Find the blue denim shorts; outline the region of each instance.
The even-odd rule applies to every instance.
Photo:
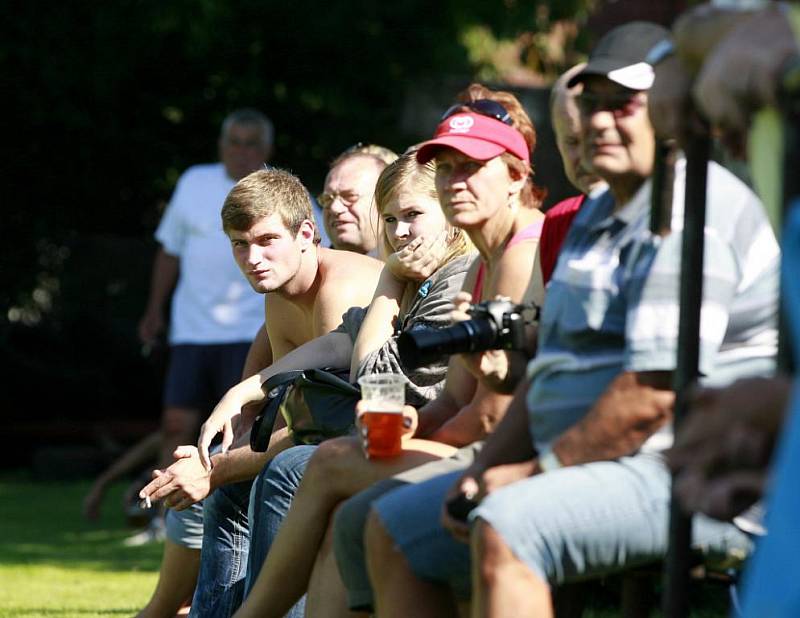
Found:
[[[173,542],[186,548],[199,550],[202,548],[204,531],[204,499],[179,512],[173,509],[167,509],[165,517],[166,537]],[[215,445],[210,450],[210,454],[217,454],[220,450],[220,445]]]
[[[564,468],[515,483],[490,495],[472,515],[490,524],[528,567],[550,583],[558,583],[615,572],[635,565],[663,559],[667,552],[670,502],[670,475],[660,456],[653,454],[641,454],[631,457]],[[733,525],[698,515],[693,519],[693,545],[705,554],[713,557],[742,556],[751,550],[751,539]]]
[[[371,506],[384,494],[409,484],[416,484],[452,471],[462,471],[471,464],[482,447],[483,442],[476,442],[460,449],[450,457],[425,464],[411,469],[379,482],[343,502],[335,515],[333,528],[334,548],[338,569],[347,590],[348,604],[352,611],[372,610],[374,601],[366,566],[363,532]]]
[[[483,519],[500,535],[518,558],[543,579],[552,583],[561,583],[610,573],[639,564],[661,559],[665,556],[668,542],[669,498],[670,475],[660,457],[653,454],[641,454],[636,456],[563,468],[519,481],[492,493],[470,515],[470,520]],[[468,546],[453,539],[439,523],[444,496],[461,474],[452,473],[421,484],[398,489],[381,498],[375,505],[385,527],[405,556],[414,573],[420,578],[450,586],[459,598],[470,598],[470,556]],[[742,555],[751,550],[751,539],[731,524],[696,515],[693,524],[694,547],[715,556]]]
[[[450,586],[459,598],[469,598],[470,588],[469,546],[454,539],[440,523],[440,515],[446,493],[463,473],[462,470],[438,476],[427,481],[393,490],[377,500],[373,506],[385,528],[403,554],[415,575],[424,580]]]
[[[181,511],[176,511],[172,509],[168,509],[165,516],[166,536],[169,540],[181,546],[191,549],[199,550],[202,548],[203,532],[203,503],[200,501]]]

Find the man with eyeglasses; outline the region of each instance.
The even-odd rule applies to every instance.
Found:
[[[672,373],[677,353],[678,290],[685,165],[676,166],[671,235],[661,238],[649,232],[651,180],[655,150],[654,132],[647,115],[647,93],[655,77],[647,53],[670,33],[656,24],[632,21],[609,32],[592,51],[587,66],[568,83],[585,86],[580,98],[583,158],[588,168],[608,183],[608,191],[591,196],[576,215],[555,267],[541,313],[537,354],[497,430],[491,435],[469,469],[391,492],[376,502],[365,534],[370,574],[378,598],[377,611],[390,606],[399,616],[413,604],[415,616],[456,615],[453,597],[472,600],[472,616],[553,616],[551,586],[619,571],[631,565],[664,558],[667,546],[670,477],[662,453],[672,442]],[[703,314],[701,322],[701,372],[709,383],[724,383],[742,375],[766,375],[774,368],[779,250],[758,198],[731,174],[714,164],[710,165]],[[708,551],[748,551],[750,540],[732,524],[696,517],[694,543]]]
[[[359,143],[344,151],[332,161],[325,181],[323,193],[316,198],[323,211],[323,222],[333,248],[371,255],[375,256],[377,248],[377,220],[372,216],[372,202],[375,185],[380,174],[386,166],[397,158],[396,154],[385,147]]]

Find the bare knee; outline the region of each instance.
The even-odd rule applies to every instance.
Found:
[[[471,533],[473,601],[481,615],[508,615],[512,610],[521,616],[531,616],[552,617],[552,601],[548,582],[542,578],[524,562],[518,558],[500,534],[487,522],[479,518],[475,521]]]
[[[168,407],[164,411],[162,417],[162,428],[163,436],[166,441],[172,441],[177,438],[182,439],[188,436],[189,442],[197,430],[200,414],[197,410],[185,408]],[[181,441],[185,443],[186,439]]]
[[[539,575],[517,556],[499,533],[486,521],[478,518],[472,528],[471,535],[473,570],[473,576],[478,578],[478,584],[488,588],[504,585],[511,581],[527,581],[531,585],[535,584],[545,588],[549,587],[547,582],[541,579]]]
[[[335,489],[337,480],[348,474],[352,469],[354,457],[362,457],[358,443],[353,439],[346,437],[324,441],[318,446],[310,460],[304,474],[304,483],[328,489]]]
[[[496,583],[503,570],[518,561],[511,550],[500,535],[485,520],[477,519],[471,531],[471,538],[473,565],[473,571],[483,585],[490,586]]]

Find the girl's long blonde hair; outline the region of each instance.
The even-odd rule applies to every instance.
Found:
[[[435,186],[435,161],[433,160],[425,164],[418,164],[416,157],[417,146],[412,146],[395,161],[387,166],[380,175],[375,188],[374,202],[378,220],[380,252],[384,259],[394,251],[385,232],[382,215],[386,206],[404,190],[431,198],[438,203],[438,196]],[[446,223],[448,250],[437,268],[440,268],[456,257],[468,254],[476,250],[464,230],[451,225]]]

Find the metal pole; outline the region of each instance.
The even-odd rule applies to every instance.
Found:
[[[670,233],[671,225],[675,155],[675,148],[671,142],[659,139],[656,143],[654,170],[652,176],[650,231],[655,235],[664,236]]]
[[[684,223],[682,242],[680,277],[680,304],[677,365],[673,381],[676,398],[674,416],[674,426],[676,432],[687,412],[687,390],[696,380],[699,375],[699,356],[700,314],[702,298],[704,235],[706,203],[706,183],[710,149],[710,137],[706,134],[694,136],[686,148],[686,175]],[[671,501],[669,535],[669,545],[665,566],[665,584],[662,602],[663,612],[666,618],[683,618],[689,615],[688,587],[690,582],[691,554],[691,516],[682,511],[673,492]]]

